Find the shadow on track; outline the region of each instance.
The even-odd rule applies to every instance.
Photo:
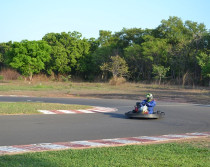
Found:
[[[113,118],[126,119],[130,120],[128,119],[132,120],[148,120],[146,121],[150,120],[154,120],[152,121],[157,120],[159,119],[155,119],[141,118],[129,118],[124,115],[126,114],[114,113],[104,113],[102,114],[107,115]]]
[[[116,113],[104,113],[102,114],[107,115],[111,117],[116,118],[126,119],[126,116],[124,114]]]

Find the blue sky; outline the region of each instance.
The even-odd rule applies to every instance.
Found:
[[[51,32],[58,33],[62,32],[77,31],[82,33],[83,37],[88,38],[93,37],[98,38],[99,34],[99,30],[108,30],[114,32],[120,31],[124,28],[155,28],[161,24],[161,20],[170,18],[168,16],[176,16],[182,19],[183,22],[189,20],[205,24],[207,29],[210,29],[210,0],[0,0],[0,42],[16,41],[20,41],[25,39],[30,40],[41,40],[44,35]]]

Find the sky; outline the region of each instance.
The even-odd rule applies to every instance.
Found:
[[[120,31],[124,28],[140,28],[144,29],[148,28],[153,29],[157,27],[161,24],[161,20],[165,20],[169,19],[169,16],[176,16],[182,19],[183,23],[187,20],[199,23],[204,23],[207,29],[210,30],[210,0],[0,0],[0,43],[4,42],[13,41],[19,42],[22,40],[40,40],[48,33],[52,33],[71,32],[76,31],[81,33],[83,38],[99,38],[99,30],[108,30],[114,33]]]

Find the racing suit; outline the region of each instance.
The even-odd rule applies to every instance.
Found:
[[[153,110],[156,105],[156,104],[155,100],[151,100],[149,103],[147,100],[143,100],[140,104],[140,108],[141,107],[146,105],[148,108],[148,112],[149,114],[153,114]]]

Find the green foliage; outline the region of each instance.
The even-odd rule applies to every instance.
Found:
[[[147,35],[147,36],[144,37],[145,41],[146,42],[142,43],[142,52],[144,56],[151,61],[155,61],[155,63],[159,64],[166,64],[168,60],[169,45],[167,44],[167,40],[165,39],[155,38],[152,36]]]
[[[201,52],[196,58],[197,58],[198,62],[199,66],[200,65],[202,72],[203,76],[206,78],[210,78],[210,54],[206,54]]]
[[[4,63],[4,61],[6,54],[10,48],[12,43],[11,41],[7,43],[0,43],[0,64],[3,63]]]
[[[79,70],[81,69],[79,64],[78,61],[84,57],[89,53],[90,45],[90,44],[87,39],[81,39],[82,35],[78,32],[73,31],[75,32],[69,32],[67,33],[63,32],[59,34],[60,33],[52,33],[46,34],[43,38],[43,40],[48,42],[48,43],[52,48],[51,58],[51,62],[48,64],[48,68],[47,70],[49,74],[52,71],[57,74],[61,73],[62,74],[67,74],[71,72],[73,70]]]
[[[159,31],[161,36],[162,36],[169,41],[170,44],[174,44],[174,45],[178,44],[184,40],[186,32],[186,29],[184,25],[182,20],[180,18],[176,17],[172,17],[170,16],[168,20],[163,20],[162,19],[161,24],[158,28]]]
[[[31,81],[32,79],[33,74],[38,73],[42,70],[45,69],[45,63],[50,61],[50,56],[51,48],[46,42],[42,41],[29,41],[25,40],[25,41],[18,42],[14,42],[9,50],[7,59],[7,64],[11,66],[12,68],[16,69],[22,73],[23,75],[31,77],[30,78]]]
[[[132,45],[133,44],[139,44],[139,45],[143,42],[144,42],[143,36],[147,34],[149,35],[150,34],[149,30],[143,30],[140,28],[133,28],[129,29],[123,28],[120,32],[116,32],[114,36],[117,37],[118,37],[118,45],[123,48],[125,48]]]
[[[140,78],[144,78],[147,71],[146,69],[148,68],[147,63],[149,60],[142,54],[142,50],[141,46],[137,44],[133,44],[133,45],[128,47],[124,49],[125,55],[125,59],[128,64],[129,69],[131,78],[135,78],[135,80],[139,80]]]
[[[99,41],[101,46],[109,46],[110,44],[110,42],[112,38],[112,33],[113,32],[109,31],[100,30],[99,33]]]
[[[170,77],[175,79],[178,79],[180,82],[188,70],[192,73],[196,74],[200,73],[200,69],[197,61],[196,60],[197,53],[205,49],[204,47],[205,47],[204,43],[209,43],[209,42],[205,40],[205,37],[207,32],[205,28],[204,24],[199,24],[195,22],[190,21],[186,21],[184,24],[181,19],[177,17],[171,17],[167,20],[162,20],[161,25],[157,28],[159,37],[166,39],[170,47],[170,49],[168,52],[168,61],[169,59],[167,66],[170,66],[172,76]],[[196,81],[196,78],[194,78],[194,81]]]
[[[0,80],[3,80],[4,78],[1,74],[0,76]]]

